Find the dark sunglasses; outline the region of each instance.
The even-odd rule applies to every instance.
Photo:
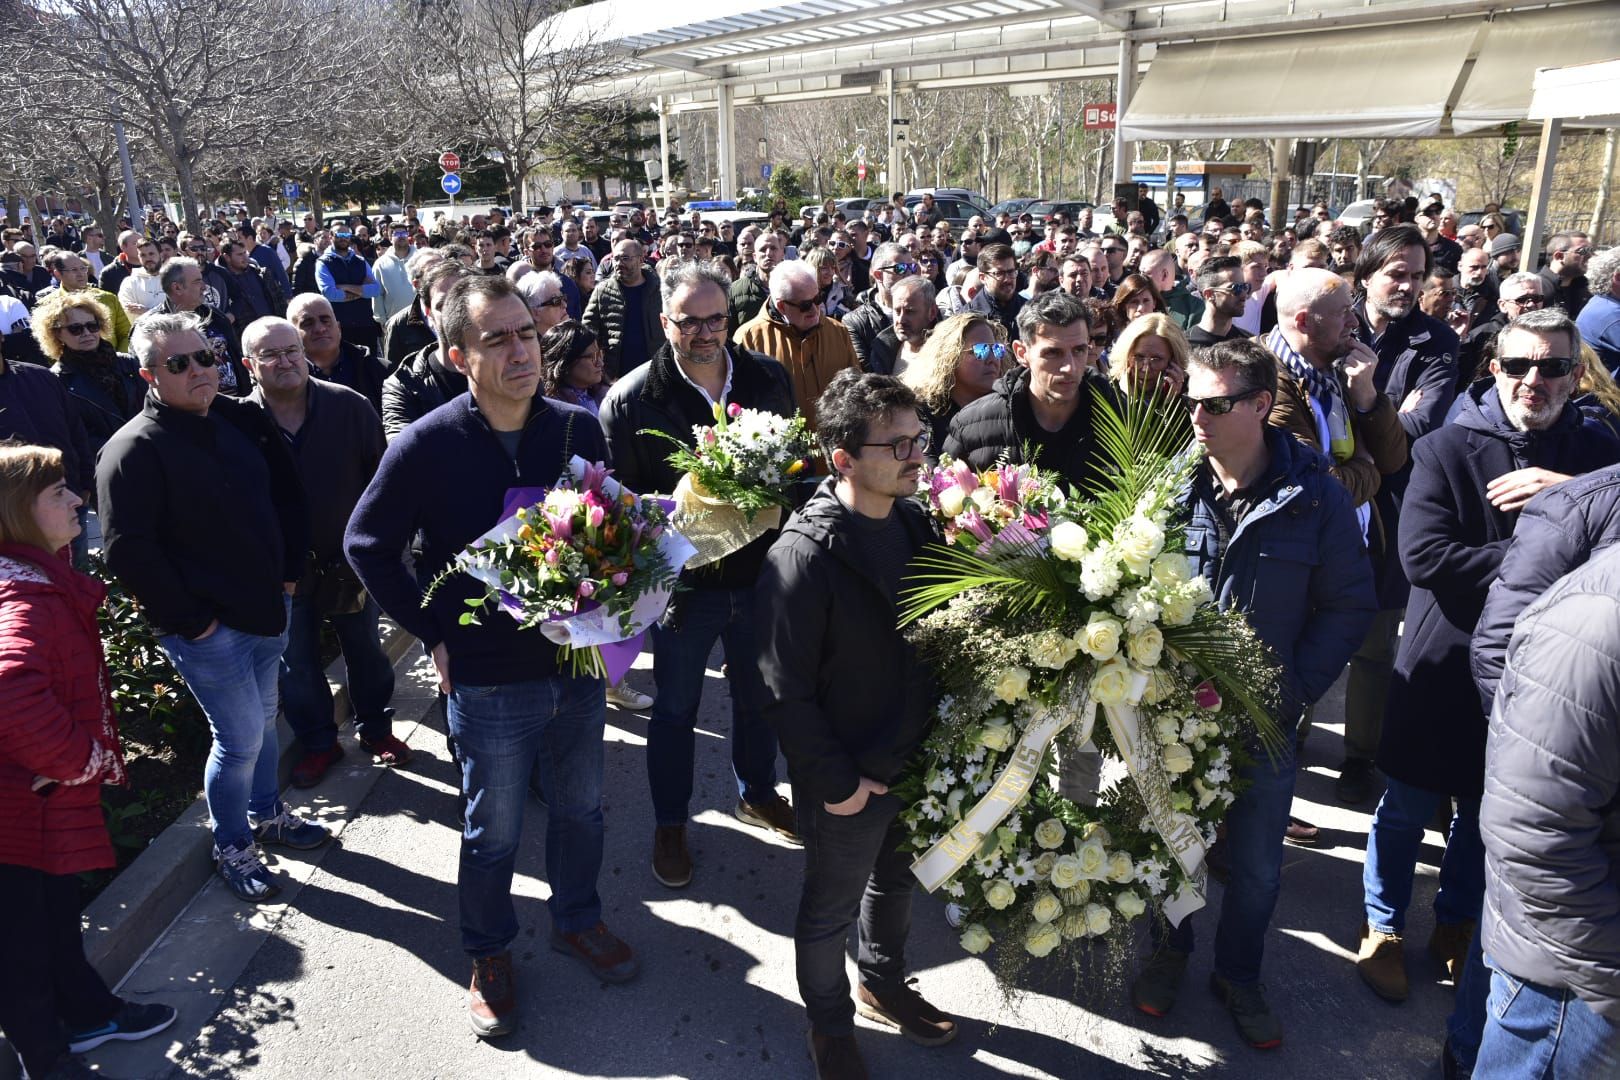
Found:
[[[68,335],[75,335],[91,333],[99,333],[101,328],[98,320],[92,320],[88,322],[72,323],[63,323],[60,328],[61,332]]]
[[[876,272],[892,272],[903,275],[909,275],[919,273],[920,269],[919,265],[914,262],[903,262],[880,268]]]
[[[1505,301],[1521,307],[1545,307],[1547,301],[1539,294],[1526,294],[1518,297],[1503,297]]]
[[[802,300],[784,299],[777,301],[781,304],[792,308],[798,311],[802,314],[807,314],[813,310],[818,306],[818,301],[814,299]]]
[[[1184,401],[1189,412],[1195,412],[1201,405],[1206,413],[1218,416],[1230,413],[1237,403],[1262,393],[1262,388],[1252,388],[1238,394],[1205,398],[1184,397]]]
[[[981,361],[994,360],[999,362],[1004,361],[1008,354],[1008,346],[1003,343],[977,343],[972,346],[972,352],[975,358]]]
[[[1249,296],[1252,291],[1252,286],[1246,281],[1235,281],[1231,283],[1217,287],[1217,291],[1225,291],[1231,293],[1235,298],[1243,299]]]
[[[1504,357],[1497,360],[1498,368],[1510,377],[1518,379],[1526,377],[1532,368],[1537,369],[1543,378],[1561,378],[1570,374],[1576,364],[1572,358],[1553,358],[1535,359],[1519,357]]]
[[[539,302],[536,306],[543,307],[551,307],[564,305],[566,301],[562,295],[558,294]]]
[[[169,373],[177,375],[184,373],[192,363],[200,368],[210,368],[215,366],[219,360],[211,350],[205,349],[189,353],[178,354],[164,360],[163,364]]]

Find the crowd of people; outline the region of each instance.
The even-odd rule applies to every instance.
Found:
[[[947,455],[977,468],[1031,462],[1081,497],[1099,480],[1098,409],[1143,397],[1202,456],[1184,495],[1187,554],[1224,606],[1242,611],[1283,666],[1279,722],[1296,736],[1282,754],[1256,753],[1209,864],[1223,882],[1211,985],[1249,1046],[1277,1047],[1284,1030],[1260,983],[1286,842],[1315,843],[1317,828],[1291,814],[1298,744],[1310,732],[1312,707],[1348,667],[1340,801],[1370,808],[1356,968],[1373,994],[1398,1004],[1410,993],[1405,936],[1423,830],[1443,821],[1445,843],[1428,952],[1458,989],[1442,1062],[1446,1076],[1608,1075],[1620,1068],[1620,610],[1611,542],[1620,530],[1620,250],[1558,232],[1534,269],[1499,215],[1467,227],[1441,202],[1378,200],[1370,232],[1337,221],[1325,203],[1277,224],[1255,203],[1163,211],[1144,194],[1096,232],[1094,214],[975,218],[957,233],[928,196],[847,216],[831,204],[739,229],[679,211],[576,215],[570,205],[420,223],[413,207],[380,219],[219,215],[191,233],[158,215],[115,238],[56,218],[44,237],[7,227],[0,240],[0,865],[0,1026],[35,1078],[94,1076],[80,1054],[110,1039],[142,1039],[174,1022],[169,1007],[119,1000],[83,958],[74,873],[113,864],[96,791],[125,777],[94,613],[106,593],[89,559],[132,596],[207,718],[212,740],[203,781],[218,877],[245,903],[280,893],[263,848],[317,849],[331,834],[291,809],[278,787],[278,711],[299,741],[292,784],[315,788],[344,752],[320,644],[327,627],[341,648],[358,744],[376,765],[408,766],[412,751],[393,731],[394,672],[379,640],[383,614],[420,642],[436,673],[463,793],[458,898],[473,1031],[497,1039],[518,1022],[511,882],[528,798],[545,800],[551,946],[610,984],[635,978],[641,959],[602,919],[602,742],[607,706],[647,713],[648,868],[663,888],[684,889],[702,869],[692,840],[694,733],[712,650],[723,647],[737,820],[805,850],[803,890],[792,937],[817,1076],[863,1077],[856,1012],[930,1047],[952,1040],[958,1025],[904,978],[913,879],[900,852],[898,782],[935,716],[930,674],[896,626],[897,596],[911,563],[937,533],[914,495],[921,469]],[[656,431],[686,442],[724,404],[807,418],[825,456],[793,518],[714,566],[691,572],[652,634],[653,695],[560,668],[551,643],[507,618],[461,619],[479,587],[453,574],[423,598],[458,552],[497,523],[510,488],[551,484],[573,455],[608,464],[631,491],[671,493],[679,478]],[[1156,930],[1130,999],[1149,1018],[1174,1009],[1194,945],[1193,918]],[[842,959],[853,928],[861,983],[851,994]]]

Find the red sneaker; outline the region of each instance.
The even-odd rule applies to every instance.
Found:
[[[306,752],[293,768],[290,781],[295,788],[310,788],[320,783],[330,769],[345,753],[340,744],[335,743],[327,750]]]
[[[407,745],[394,735],[390,734],[371,743],[361,738],[360,743],[362,749],[371,755],[376,763],[386,766],[404,766],[412,760],[412,753]]]

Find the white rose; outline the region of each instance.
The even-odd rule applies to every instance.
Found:
[[[1128,853],[1122,852],[1112,852],[1109,857],[1107,871],[1107,880],[1115,884],[1127,884],[1133,879],[1134,871],[1134,863]]]
[[[1115,909],[1128,920],[1132,920],[1143,914],[1146,908],[1146,903],[1138,893],[1133,890],[1124,890],[1115,899]]]
[[[1039,846],[1046,849],[1056,849],[1062,846],[1066,835],[1066,830],[1062,823],[1055,818],[1049,818],[1037,825],[1034,831],[1034,839]]]
[[[1144,703],[1151,705],[1161,702],[1168,698],[1175,690],[1175,680],[1172,674],[1155,665],[1148,673],[1148,682],[1142,697]]]
[[[1180,585],[1190,580],[1192,572],[1189,561],[1184,554],[1170,552],[1162,554],[1155,558],[1151,565],[1151,579],[1158,584],[1171,587]]]
[[[1162,656],[1164,645],[1163,633],[1156,627],[1150,626],[1145,629],[1130,636],[1127,651],[1132,662],[1143,668],[1153,668],[1157,666]]]
[[[1001,673],[992,690],[997,698],[1006,703],[1012,704],[1028,696],[1028,687],[1031,671],[1021,666],[1012,666]]]
[[[1076,852],[1082,878],[1099,881],[1105,877],[1107,866],[1107,854],[1102,842],[1095,837],[1081,844]]]
[[[1058,918],[1063,912],[1063,905],[1056,895],[1046,891],[1036,898],[1030,908],[1032,918],[1039,923],[1049,923]]]
[[[1108,908],[1096,903],[1089,903],[1084,910],[1088,934],[1092,936],[1102,936],[1110,930],[1112,922],[1111,912]]]
[[[1108,615],[1098,612],[1091,615],[1086,625],[1078,633],[1075,643],[1093,659],[1104,661],[1110,659],[1118,653],[1123,634],[1123,627],[1120,621]]]
[[[1116,544],[1119,556],[1131,572],[1140,576],[1147,576],[1150,572],[1153,560],[1162,551],[1165,537],[1162,529],[1150,520],[1142,517],[1133,517],[1124,523],[1116,535]]]
[[[977,954],[985,952],[993,942],[993,937],[981,923],[973,923],[966,927],[960,937],[960,945],[966,951],[973,954]]]
[[[953,519],[962,513],[965,505],[965,493],[956,485],[952,484],[938,494],[938,503],[940,511],[945,517]]]
[[[994,720],[989,722],[980,731],[978,737],[979,743],[988,749],[999,752],[1007,749],[1014,743],[1014,733],[1012,727],[1006,722],[1002,720]]]
[[[981,514],[989,514],[996,504],[997,500],[996,493],[988,487],[981,486],[973,491],[971,497],[972,501]]]
[[[1037,666],[1052,670],[1061,670],[1072,660],[1078,651],[1078,646],[1068,638],[1056,631],[1047,631],[1039,635],[1030,644],[1030,659]]]
[[[1045,923],[1034,925],[1028,932],[1025,941],[1025,948],[1032,955],[1038,958],[1047,956],[1062,943],[1062,934],[1058,927]]]
[[[1192,752],[1186,745],[1175,743],[1163,748],[1162,757],[1164,768],[1173,774],[1180,774],[1188,771],[1193,767],[1194,759]]]
[[[1084,883],[1082,866],[1077,855],[1065,854],[1059,856],[1053,864],[1050,877],[1051,884],[1057,889],[1069,889]]]
[[[1091,697],[1101,706],[1119,705],[1127,700],[1131,691],[1131,680],[1128,665],[1111,661],[1100,665],[1090,684]]]
[[[1003,910],[1009,907],[1016,899],[1016,891],[1012,885],[1003,879],[997,878],[984,887],[983,894],[986,903],[995,910]]]
[[[1181,593],[1177,592],[1166,597],[1161,604],[1161,618],[1168,626],[1177,627],[1189,625],[1192,621],[1196,611],[1196,604],[1192,599]]]
[[[1055,851],[1045,851],[1033,861],[1037,880],[1044,881],[1049,879],[1058,857]]]
[[[1053,527],[1050,534],[1050,544],[1052,552],[1057,558],[1067,561],[1078,562],[1085,556],[1088,537],[1084,528],[1077,523],[1070,521],[1062,521]]]
[[[1169,745],[1179,741],[1181,730],[1174,717],[1161,716],[1156,720],[1154,725],[1155,735],[1161,745]]]

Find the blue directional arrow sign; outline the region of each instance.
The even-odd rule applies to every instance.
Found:
[[[448,194],[453,196],[459,193],[462,188],[462,181],[458,174],[454,173],[449,173],[441,176],[441,188]]]

